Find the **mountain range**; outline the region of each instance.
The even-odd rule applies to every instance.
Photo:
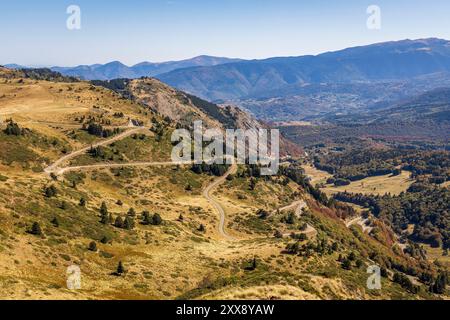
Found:
[[[48,68],[54,71],[59,72],[64,75],[78,77],[84,80],[108,80],[120,78],[128,78],[130,79],[144,77],[150,77],[169,72],[177,69],[200,66],[213,66],[221,64],[242,61],[239,59],[233,59],[203,55],[189,59],[178,61],[171,61],[158,63],[148,62],[142,62],[132,66],[128,66],[118,61],[115,61],[104,64],[82,65],[74,67],[62,67],[56,66]],[[27,67],[15,64],[4,65],[9,68],[20,69],[27,68]]]
[[[425,121],[433,121],[433,123],[450,122],[450,88],[438,88],[424,93],[395,103],[385,108],[373,110],[365,114],[356,114],[353,116],[345,116],[345,122],[349,123],[351,122],[368,123],[403,122],[408,121],[412,122]],[[335,117],[335,119],[339,119],[339,117]]]
[[[90,80],[110,80],[120,78],[133,79],[143,77],[154,77],[171,86],[188,93],[210,101],[237,105],[253,113],[257,118],[267,121],[308,120],[317,120],[337,115],[350,115],[385,108],[414,96],[442,87],[450,87],[450,41],[436,38],[394,41],[362,46],[316,55],[293,57],[279,57],[260,60],[246,60],[201,56],[186,60],[157,63],[143,62],[130,67],[117,61],[108,63],[74,67],[55,67],[49,68],[64,75]],[[21,68],[17,65],[5,65],[11,68]]]
[[[173,86],[211,100],[224,100],[254,98],[265,98],[288,95],[295,93],[303,87],[313,84],[348,83],[364,83],[402,81],[431,74],[450,72],[450,41],[431,38],[418,40],[407,40],[375,44],[367,46],[356,47],[334,52],[330,52],[314,56],[286,57],[247,61],[242,61],[215,66],[207,66],[188,68],[177,70],[158,76],[159,79]]]

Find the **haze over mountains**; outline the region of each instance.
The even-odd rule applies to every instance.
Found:
[[[49,68],[53,71],[59,72],[64,75],[78,77],[84,80],[108,80],[120,78],[127,78],[131,79],[143,77],[143,76],[150,77],[160,74],[172,71],[176,69],[200,66],[212,66],[225,63],[241,61],[240,59],[233,59],[203,55],[189,59],[178,61],[171,61],[158,63],[146,62],[142,62],[132,66],[127,66],[119,61],[115,61],[104,64],[82,65],[74,67],[61,67],[57,66]],[[6,67],[18,69],[25,67],[15,64],[7,64]]]
[[[265,98],[275,93],[280,94],[292,92],[295,88],[311,84],[369,82],[408,80],[412,78],[435,73],[450,72],[450,41],[434,39],[411,40],[383,43],[331,52],[315,56],[309,56],[274,58],[263,60],[244,61],[209,67],[198,67],[172,71],[158,77],[162,80],[174,86],[212,100],[245,98],[249,97],[258,98]]]

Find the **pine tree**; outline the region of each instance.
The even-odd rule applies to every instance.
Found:
[[[202,224],[201,223],[198,229],[198,231],[203,233],[204,231],[205,233],[206,229],[204,225]]]
[[[90,243],[88,247],[88,250],[95,252],[97,251],[97,246],[95,241],[94,241],[90,242]]]
[[[347,270],[351,270],[351,261],[348,259],[344,259],[342,262],[342,267]]]
[[[134,220],[131,216],[127,216],[125,219],[125,220],[123,224],[123,228],[128,230],[132,230],[133,229],[135,225]]]
[[[122,261],[119,261],[117,268],[117,272],[116,270],[117,275],[123,275],[121,274],[125,273],[125,271],[124,267],[122,263]]]
[[[108,213],[108,210],[105,202],[102,202],[100,209],[100,214],[102,214],[103,215]]]
[[[150,213],[147,211],[143,211],[142,216],[142,224],[147,225],[151,224],[151,220]]]
[[[13,135],[18,136],[22,135],[22,131],[18,124],[10,120],[8,124],[7,125],[6,129],[3,131],[8,135]]]
[[[102,202],[100,209],[101,218],[100,222],[105,225],[109,223],[109,216],[107,207],[105,203],[106,202]]]
[[[34,235],[40,235],[38,236],[42,235],[42,231],[40,226],[38,222],[34,222],[31,229],[30,233]]]
[[[56,196],[57,192],[57,190],[55,186],[53,185],[50,186],[45,188],[44,193],[45,191],[45,195],[47,198],[51,198],[55,196]]]
[[[339,247],[338,243],[336,242],[334,242],[331,247],[331,248],[333,251],[337,251]]]
[[[105,213],[101,215],[101,218],[100,223],[105,224],[105,225],[109,223],[109,215],[106,213]]]
[[[80,199],[79,206],[84,207],[86,206],[86,201],[83,197]]]
[[[254,271],[257,267],[257,262],[256,257],[254,257],[252,262],[252,266],[251,266]]]
[[[162,224],[162,220],[161,216],[157,213],[155,213],[152,218],[152,223],[150,224],[155,225],[160,225]]]
[[[122,228],[123,227],[123,223],[124,223],[122,218],[119,216],[118,216],[115,221],[114,226],[118,228]]]
[[[107,236],[103,236],[100,242],[103,244],[107,244],[109,241],[108,237]]]
[[[128,214],[128,216],[134,217],[136,216],[136,212],[135,212],[134,208],[130,208],[127,214]]]
[[[349,262],[350,261],[354,261],[356,258],[356,256],[354,252],[351,252],[348,257]]]
[[[437,294],[441,294],[445,293],[448,279],[447,275],[445,272],[441,272],[437,277],[434,284],[432,285],[431,290],[432,292]]]
[[[290,212],[286,218],[285,221],[287,224],[291,224],[291,225],[295,224],[296,218],[294,213],[292,212]]]

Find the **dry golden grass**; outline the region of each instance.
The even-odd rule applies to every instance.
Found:
[[[443,265],[447,267],[447,268],[450,267],[450,256],[448,255],[444,255],[444,252],[442,248],[434,248],[429,245],[425,244],[420,244],[426,249],[427,255],[427,257],[430,262],[432,262],[436,261]]]
[[[317,169],[310,165],[304,165],[305,173],[310,178],[313,185],[318,184],[322,184],[326,185],[322,189],[326,194],[331,195],[341,192],[348,191],[346,192],[356,193],[382,195],[389,193],[395,196],[405,191],[415,182],[411,177],[411,173],[407,171],[403,171],[399,176],[386,175],[366,178],[358,181],[352,182],[350,185],[337,187],[333,185],[325,184],[328,178],[333,177],[329,173]]]
[[[372,194],[379,195],[383,195],[389,193],[393,195],[397,195],[401,193],[406,191],[415,181],[409,176],[411,176],[410,172],[403,171],[400,175],[396,176],[388,175],[373,177],[366,178],[362,180],[353,182],[350,185],[337,187],[333,186],[327,186],[322,190],[329,195],[345,191],[353,193]]]
[[[55,182],[45,174],[15,165],[7,166],[0,164],[1,175],[8,177],[6,181],[0,181],[0,298],[15,299],[172,299],[199,287],[205,278],[223,279],[245,275],[241,264],[257,256],[265,266],[267,274],[279,272],[280,283],[265,284],[266,273],[261,272],[262,279],[245,287],[234,286],[201,295],[205,299],[239,299],[244,298],[267,299],[273,297],[291,299],[333,298],[332,290],[342,298],[363,298],[361,294],[339,280],[317,276],[312,277],[305,287],[313,286],[310,292],[284,282],[288,278],[316,272],[318,267],[338,268],[335,255],[328,258],[314,257],[307,261],[302,257],[281,254],[290,239],[276,239],[272,236],[244,232],[236,226],[228,226],[227,231],[238,239],[234,241],[224,240],[217,229],[219,215],[202,195],[203,188],[209,184],[212,178],[205,175],[196,175],[187,168],[136,168],[123,170],[120,174],[113,170],[106,169],[87,171],[82,181],[73,188],[66,176]],[[71,138],[66,134],[79,126],[74,117],[102,115],[116,126],[124,125],[124,119],[114,119],[113,112],[124,112],[126,117],[149,121],[150,115],[146,115],[141,107],[105,89],[93,87],[87,83],[55,83],[26,80],[21,84],[14,82],[5,83],[0,82],[0,107],[2,118],[11,117],[21,125],[43,135],[63,140],[76,151],[87,144],[85,140]],[[297,186],[291,183],[287,186],[259,181],[255,192],[244,191],[245,198],[238,198],[238,194],[248,187],[248,182],[236,180],[216,188],[214,195],[224,208],[229,220],[247,215],[254,217],[257,210],[263,208],[269,210],[286,205],[302,197]],[[104,200],[113,216],[125,216],[130,208],[135,208],[138,223],[143,210],[161,214],[164,222],[161,226],[149,226],[138,224],[132,232],[99,223],[99,208]],[[82,289],[77,291],[66,290],[66,268],[74,264],[79,265],[82,273]],[[32,236],[26,232],[33,221],[40,221],[45,237]],[[57,198],[47,199],[42,195],[43,187],[54,183],[59,191]],[[124,263],[126,274],[120,277],[112,275],[119,261]],[[113,241],[105,245],[99,241],[105,233],[112,236]],[[97,242],[98,252],[91,252],[86,249],[93,239]],[[79,208],[78,203],[81,196],[87,197],[87,208]],[[53,226],[50,221],[56,215],[63,221],[59,227]],[[13,195],[17,197],[18,210],[12,208],[10,203]],[[69,203],[69,209],[63,210],[59,207],[62,201]],[[197,231],[200,224],[207,226],[204,233]],[[49,157],[52,161],[57,155],[53,152]],[[192,191],[185,190],[188,184],[192,186]],[[35,150],[41,154],[46,150]]]
[[[288,285],[268,285],[264,286],[256,286],[245,289],[233,287],[200,297],[200,299],[211,300],[270,300],[274,299],[281,300],[319,300],[320,298],[314,294],[305,291],[297,287]]]
[[[316,169],[315,167],[309,164],[302,166],[305,171],[305,173],[311,180],[311,184],[314,185],[319,184],[326,183],[327,179],[332,177],[332,175],[324,171]]]

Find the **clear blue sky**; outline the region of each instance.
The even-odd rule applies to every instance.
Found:
[[[413,38],[436,37],[450,39],[450,1],[444,0],[283,0],[132,0],[125,1],[111,0],[31,0],[2,1],[0,8],[0,35],[2,44],[0,50],[0,64],[15,63],[27,65],[54,65],[69,66],[83,64],[103,63],[118,60],[130,65],[142,61],[162,61],[187,58],[203,54],[251,59],[275,56],[294,56],[317,53],[376,42]],[[378,31],[366,29],[366,8],[372,4],[380,5],[382,12],[382,29]],[[70,31],[66,28],[66,8],[72,4],[80,6],[82,14],[82,30]]]

